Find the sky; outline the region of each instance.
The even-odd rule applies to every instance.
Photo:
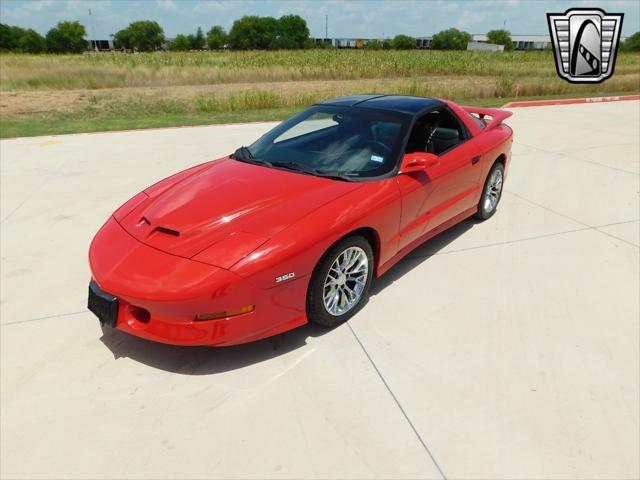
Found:
[[[347,1],[325,0],[294,0],[280,1],[258,0],[227,0],[223,1],[205,0],[0,0],[0,22],[32,29],[44,34],[56,23],[63,20],[77,20],[84,24],[90,38],[108,39],[110,35],[137,20],[156,20],[163,28],[166,36],[171,38],[180,33],[192,33],[200,25],[205,32],[213,25],[222,25],[227,31],[235,20],[245,15],[280,16],[288,14],[298,14],[306,20],[312,37],[325,37],[325,15],[328,15],[328,37],[375,38],[390,37],[401,33],[413,36],[428,36],[452,26],[472,33],[482,33],[505,26],[513,34],[548,34],[545,12],[562,12],[571,7],[599,7],[610,13],[624,13],[622,36],[628,36],[640,29],[640,0],[560,1],[532,0],[358,0]]]

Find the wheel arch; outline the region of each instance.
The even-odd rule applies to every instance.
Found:
[[[371,246],[374,257],[374,275],[377,276],[376,274],[380,255],[380,240],[378,232],[373,227],[360,227],[346,233],[338,238],[327,247],[317,262],[315,267],[313,273],[324,257],[336,244],[346,238],[353,236],[361,236],[367,240]]]
[[[492,168],[496,163],[500,163],[504,166],[502,167],[506,167],[506,155],[503,153],[501,153],[494,161],[491,166]]]

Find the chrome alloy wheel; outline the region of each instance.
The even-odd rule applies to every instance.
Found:
[[[492,212],[495,209],[500,198],[503,184],[503,172],[498,168],[496,168],[488,181],[484,197],[484,210],[488,213]]]
[[[332,263],[324,282],[323,294],[324,306],[329,315],[338,316],[343,315],[358,304],[364,292],[368,276],[368,257],[363,249],[353,245],[340,253]]]

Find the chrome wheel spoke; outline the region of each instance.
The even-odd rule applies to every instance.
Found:
[[[483,201],[484,209],[489,212],[493,211],[496,207],[500,197],[503,183],[503,176],[501,170],[495,170],[488,182],[484,196]]]
[[[336,316],[342,315],[357,305],[360,301],[366,285],[366,281],[368,273],[368,257],[362,248],[353,246],[346,249],[335,258],[330,267],[324,282],[323,299],[325,308],[329,314]]]

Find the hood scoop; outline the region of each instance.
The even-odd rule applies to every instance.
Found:
[[[152,222],[148,220],[144,215],[135,225],[136,230],[145,237],[149,237],[156,233],[159,233],[176,237],[180,236],[180,231],[161,226],[152,227]]]
[[[221,160],[195,174],[174,183],[170,187],[145,199],[120,220],[121,225],[137,240],[159,250],[185,258],[192,258],[217,243],[216,256],[207,255],[202,261],[223,267],[243,256],[265,241],[305,216],[311,214],[321,206],[364,185],[357,182],[342,182],[276,169],[272,169],[233,160]]]
[[[157,232],[161,233],[178,237],[181,233],[179,231],[163,227],[158,226],[151,232]]]

